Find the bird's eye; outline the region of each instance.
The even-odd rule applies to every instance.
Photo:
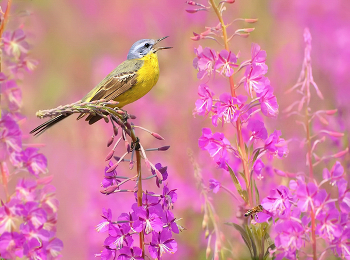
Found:
[[[147,48],[151,46],[150,45],[149,43],[145,43],[145,45],[143,45]]]

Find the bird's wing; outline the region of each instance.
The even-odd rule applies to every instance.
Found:
[[[82,99],[82,102],[88,102],[101,99],[105,99],[108,101],[114,99],[129,89],[137,83],[137,71],[143,66],[143,60],[134,59],[132,60],[126,60],[115,69],[108,75],[92,90]]]

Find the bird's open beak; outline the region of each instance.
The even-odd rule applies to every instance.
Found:
[[[161,41],[169,37],[170,36],[166,36],[161,38],[155,41],[157,42],[153,45],[154,51],[155,52],[156,52],[163,49],[170,49],[174,47],[160,47],[154,48],[155,44],[156,45]]]

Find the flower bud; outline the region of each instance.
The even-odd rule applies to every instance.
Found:
[[[114,153],[114,150],[111,150],[107,156],[106,155],[105,161],[107,161],[111,159]]]
[[[119,163],[117,163],[113,165],[105,172],[108,173],[109,173],[113,171],[117,168],[118,164]]]
[[[156,133],[152,133],[150,134],[156,138],[156,139],[161,140],[165,140],[163,137]]]
[[[107,147],[109,147],[114,141],[114,136],[113,136],[108,140]]]

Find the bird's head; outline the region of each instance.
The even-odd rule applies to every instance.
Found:
[[[141,58],[145,56],[151,52],[155,53],[160,50],[163,49],[169,49],[173,47],[156,47],[157,44],[161,41],[168,37],[168,36],[158,39],[142,39],[134,43],[130,49],[128,54],[127,57],[128,60]]]

